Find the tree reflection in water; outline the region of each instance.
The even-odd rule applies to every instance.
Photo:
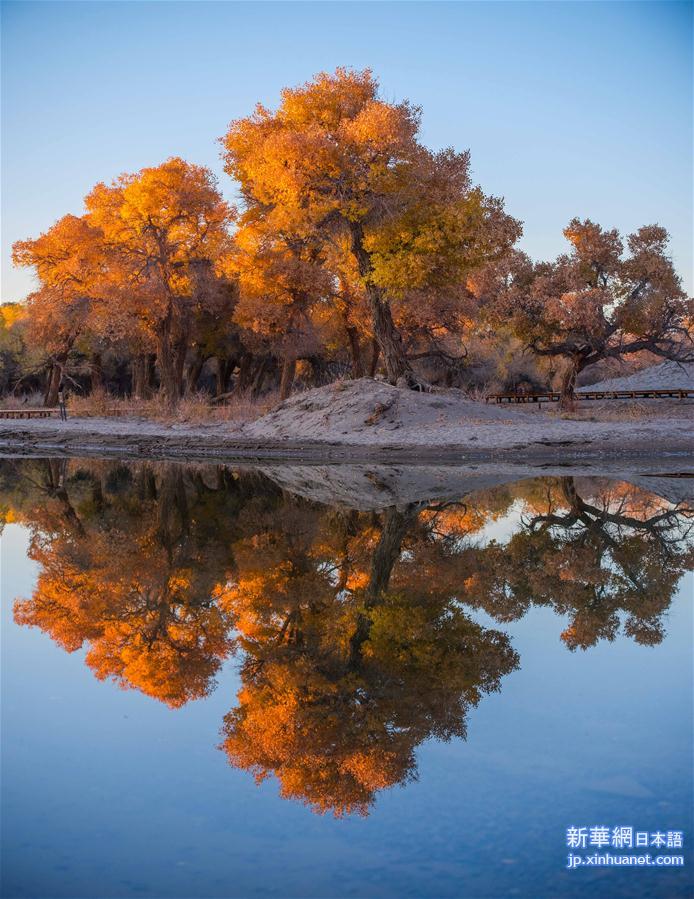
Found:
[[[571,622],[561,635],[569,649],[586,649],[602,639],[615,640],[622,619],[624,633],[641,644],[657,644],[664,638],[663,616],[670,604],[681,576],[694,563],[694,548],[690,538],[694,512],[693,504],[681,503],[673,505],[628,484],[603,481],[585,485],[592,493],[587,496],[578,478],[562,477],[543,486],[544,496],[531,497],[521,526],[505,546],[491,545],[480,556],[480,593],[478,604],[501,622],[520,618],[531,605],[550,605],[558,614],[571,616]]]
[[[522,617],[532,605],[548,606],[572,620],[561,636],[570,649],[585,648],[619,633],[650,645],[663,640],[663,618],[682,574],[694,559],[690,530],[694,510],[623,482],[568,477],[532,479],[469,495],[454,503],[410,502],[372,513],[326,506],[287,492],[260,473],[224,467],[39,460],[1,463],[2,519],[20,522],[31,531],[30,555],[40,566],[33,596],[15,602],[15,621],[40,628],[68,652],[86,646],[85,661],[100,679],[110,678],[175,707],[209,694],[224,659],[238,656],[242,687],[222,726],[222,747],[233,765],[251,771],[258,781],[274,774],[284,797],[299,799],[318,812],[366,814],[380,790],[416,778],[416,748],[427,738],[465,737],[468,712],[520,664],[507,635],[470,617],[480,608],[502,623]],[[522,513],[506,542],[481,541],[482,528],[519,508]]]

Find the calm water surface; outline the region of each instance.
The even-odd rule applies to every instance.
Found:
[[[501,474],[439,469],[188,466],[176,464],[34,459],[0,461],[2,544],[2,895],[6,897],[428,897],[689,896],[692,889],[692,585],[694,485],[691,479],[634,477],[631,482],[571,476],[509,480]],[[601,825],[684,832],[684,869],[567,869],[566,829]]]

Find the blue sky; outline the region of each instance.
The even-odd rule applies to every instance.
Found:
[[[449,145],[471,151],[474,177],[487,192],[505,197],[508,210],[524,221],[523,248],[537,258],[551,258],[566,247],[560,229],[576,214],[625,231],[656,221],[671,230],[673,256],[688,290],[692,291],[692,3],[578,3],[294,2],[272,3],[194,2],[50,3],[2,2],[2,300],[20,300],[33,287],[30,273],[10,268],[11,242],[40,233],[66,212],[80,213],[83,197],[94,183],[178,155],[213,168],[227,197],[235,197],[234,183],[222,172],[217,141],[230,120],[248,114],[258,100],[274,106],[283,86],[301,83],[319,71],[342,65],[373,68],[386,99],[407,98],[423,107],[423,141],[434,149]]]

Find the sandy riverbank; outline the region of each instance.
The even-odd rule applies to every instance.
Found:
[[[61,452],[163,458],[222,458],[319,461],[430,460],[480,461],[567,460],[634,457],[694,457],[694,401],[656,401],[629,406],[617,403],[582,403],[580,416],[562,417],[554,406],[500,407],[472,401],[457,389],[421,394],[367,379],[351,382],[341,382],[294,396],[254,423],[167,424],[132,418],[73,418],[64,423],[56,420],[0,420],[0,450],[7,452]]]

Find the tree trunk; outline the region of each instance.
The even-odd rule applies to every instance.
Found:
[[[174,356],[174,370],[176,382],[176,387],[178,398],[182,397],[184,393],[184,381],[185,363],[187,352],[187,344],[185,338],[181,338],[175,343]]]
[[[581,502],[576,487],[574,476],[567,476],[560,479],[560,484],[562,493],[567,502],[567,507],[575,514],[580,514],[581,508]]]
[[[44,402],[44,407],[52,408],[56,406],[58,401],[58,394],[60,383],[62,378],[63,368],[66,360],[66,356],[60,356],[52,364],[50,372],[47,391]]]
[[[350,663],[357,666],[361,659],[361,652],[363,644],[368,638],[371,625],[371,618],[367,611],[378,605],[388,587],[393,568],[401,553],[402,542],[417,516],[417,505],[411,502],[403,512],[394,506],[387,509],[383,514],[383,524],[380,537],[372,558],[370,576],[366,591],[366,599],[364,604],[367,614],[359,613],[356,627],[350,641]]]
[[[326,383],[326,366],[323,357],[316,355],[312,355],[306,358],[311,366],[312,380],[313,386],[317,387],[322,386]]]
[[[151,468],[143,467],[140,471],[137,482],[138,492],[138,497],[142,500],[157,500],[158,494],[156,482],[156,478]]]
[[[92,483],[92,503],[95,510],[102,512],[105,506],[102,482],[97,477]]]
[[[216,380],[215,389],[215,395],[219,397],[226,393],[229,380],[230,369],[229,360],[224,357],[217,356],[216,361],[217,363],[215,373]]]
[[[156,353],[148,353],[145,357],[145,398],[151,395],[156,389]]]
[[[370,256],[363,246],[364,237],[362,224],[358,222],[350,222],[352,253],[357,263],[359,272],[363,280],[370,306],[372,318],[373,332],[384,358],[388,381],[393,384],[404,378],[409,385],[416,386],[418,382],[404,352],[401,336],[394,323],[389,303],[383,292],[373,281],[372,275],[373,269]]]
[[[158,523],[157,536],[171,560],[175,547],[190,533],[190,515],[182,471],[167,465],[162,472],[158,501]]]
[[[374,378],[377,372],[380,355],[380,347],[376,339],[372,337],[372,353],[369,368],[370,377]]]
[[[560,410],[567,412],[574,412],[576,408],[575,391],[576,379],[581,369],[580,358],[572,357],[567,368],[562,377],[560,393]]]
[[[159,367],[161,384],[169,409],[176,409],[180,398],[176,371],[176,363],[171,342],[170,325],[170,318],[167,317],[160,325],[157,337],[157,359]]]
[[[393,567],[400,555],[403,539],[412,525],[417,513],[417,507],[413,502],[402,511],[395,507],[388,508],[384,513],[383,526],[378,544],[373,555],[369,582],[367,588],[367,607],[371,607],[379,602],[383,593],[388,587]]]
[[[280,399],[283,400],[287,399],[290,395],[293,384],[296,368],[296,359],[285,359],[283,363],[280,384]]]
[[[346,325],[346,332],[348,337],[352,359],[352,378],[357,379],[364,377],[364,368],[360,342],[358,333],[355,327],[351,325]]]
[[[250,385],[251,379],[253,358],[254,358],[252,353],[244,353],[240,362],[237,386],[237,393],[243,393],[247,391]]]
[[[102,358],[100,353],[96,352],[92,354],[90,362],[91,389],[92,393],[103,388],[103,375]]]
[[[374,289],[369,291],[369,296],[375,335],[382,353],[389,383],[396,384],[403,379],[412,386],[416,383],[416,379],[403,350],[401,337],[393,322],[390,306],[387,300],[381,298],[380,291]]]
[[[185,392],[189,394],[195,393],[202,370],[206,361],[206,357],[198,350],[196,350],[194,358],[188,368],[185,380]]]
[[[268,357],[263,357],[258,364],[251,388],[251,396],[254,398],[258,396],[261,392],[266,373],[269,366],[269,361]]]
[[[68,526],[80,536],[84,536],[84,527],[70,500],[65,484],[66,467],[67,459],[55,460],[47,460],[47,475],[46,486],[48,494],[59,502],[61,512],[61,516]]]
[[[139,354],[131,360],[132,382],[132,394],[135,399],[140,400],[144,400],[146,396],[147,357],[143,354]]]

